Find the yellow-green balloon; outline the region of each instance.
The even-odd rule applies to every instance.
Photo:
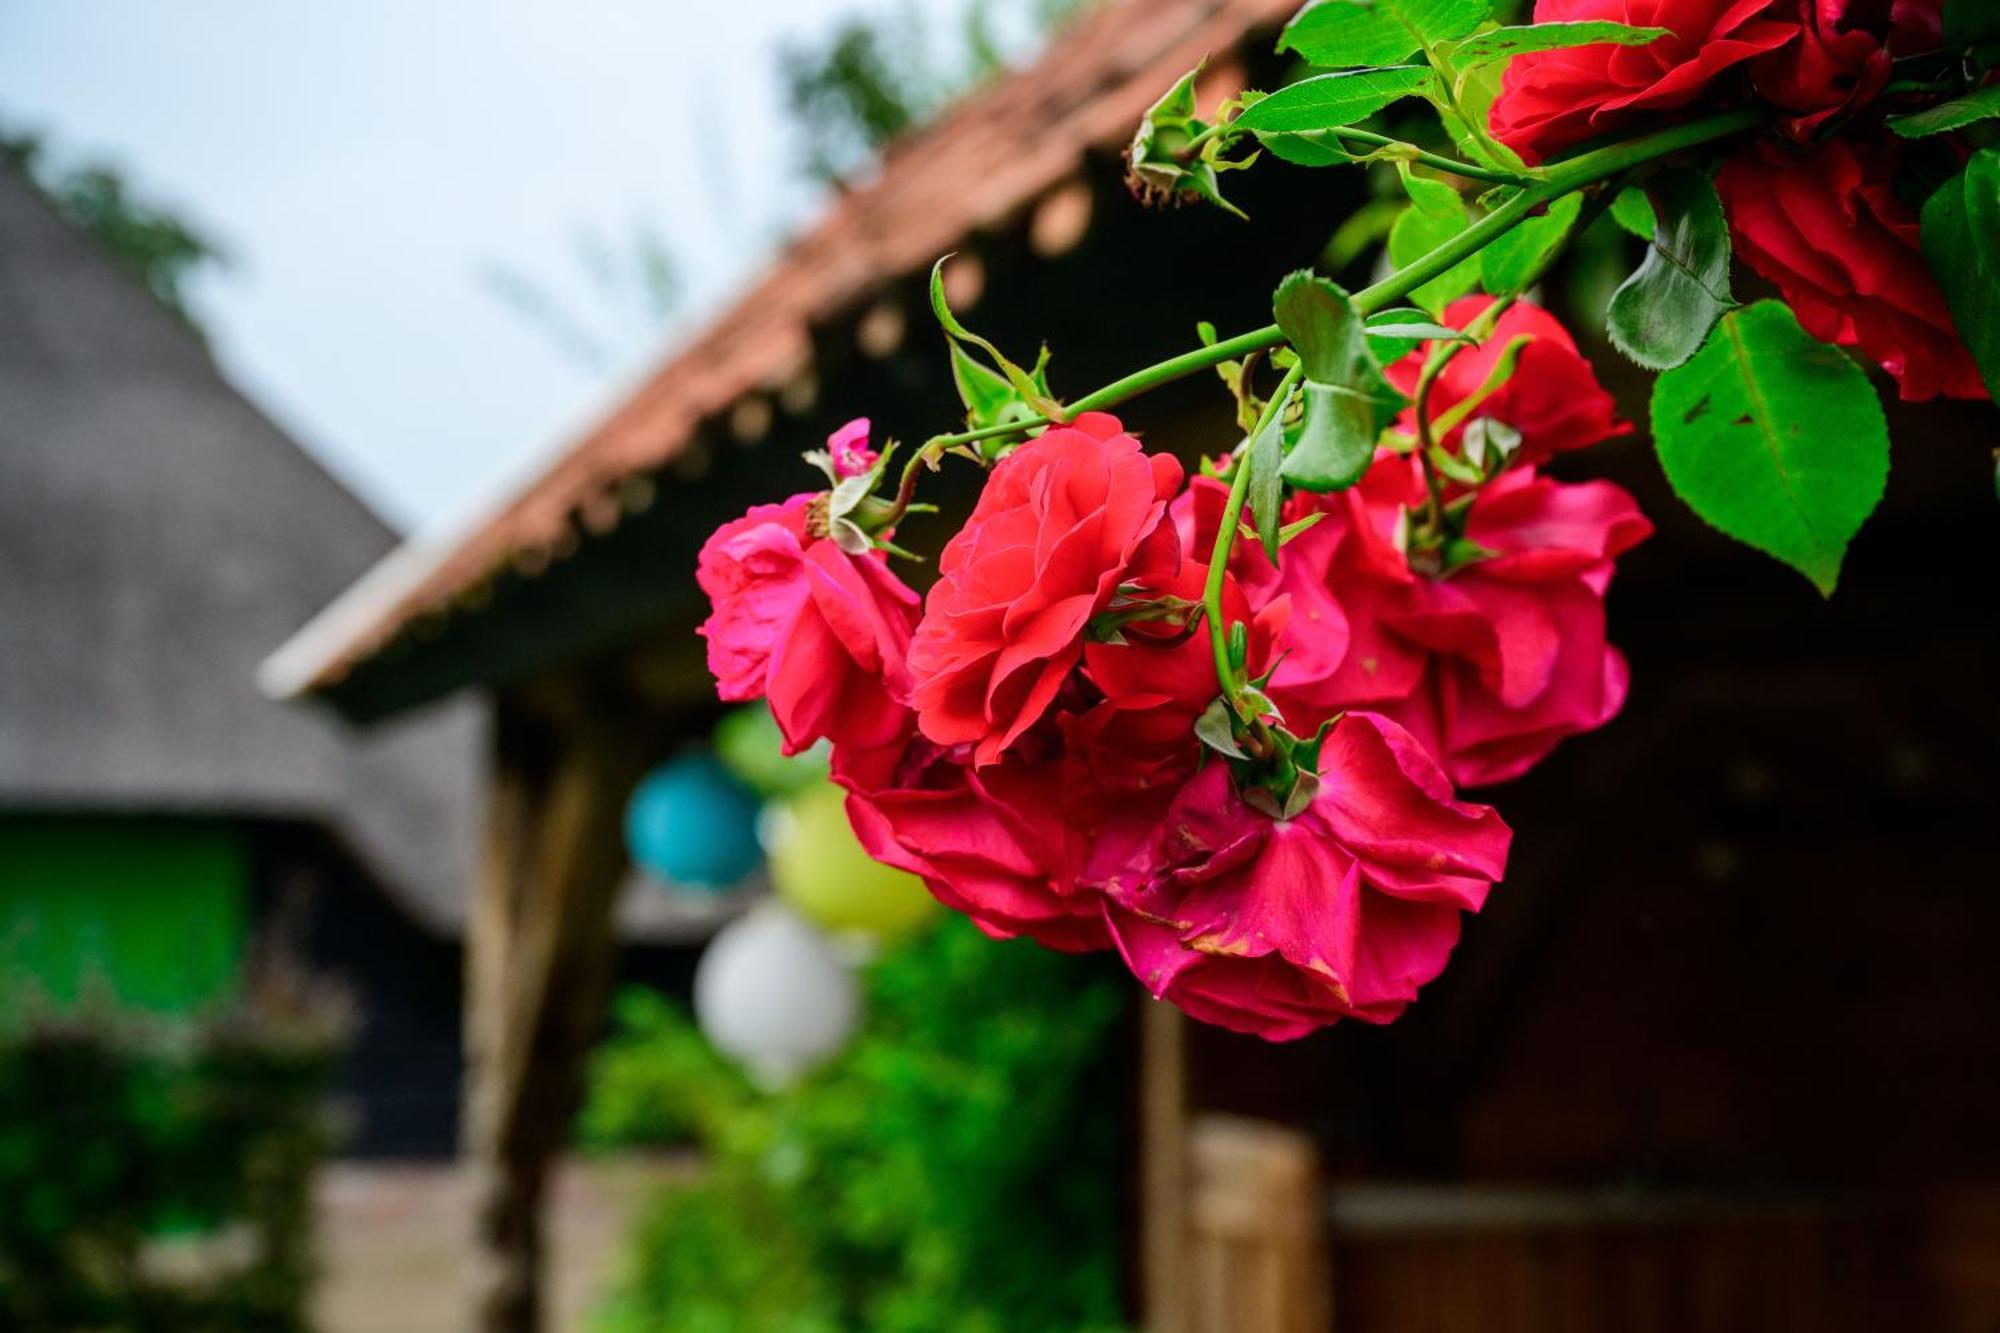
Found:
[[[938,906],[917,877],[874,861],[865,851],[849,826],[844,807],[844,791],[829,783],[806,790],[786,804],[768,858],[768,872],[777,891],[799,914],[828,931],[858,931],[885,937],[904,933],[928,919]]]

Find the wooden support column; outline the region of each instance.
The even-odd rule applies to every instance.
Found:
[[[1178,1009],[1159,1001],[1141,999],[1140,1124],[1141,1216],[1140,1230],[1144,1326],[1148,1333],[1188,1333],[1187,1255],[1189,1188],[1187,1176],[1188,1122],[1185,1019]]]
[[[624,806],[650,755],[638,709],[617,707],[599,691],[582,686],[501,700],[496,717],[496,761],[483,862],[468,920],[465,973],[465,1052],[461,1152],[474,1219],[469,1325],[479,1333],[538,1333],[542,1320],[542,1203],[550,1161],[560,1148],[579,1095],[581,1058],[599,1029],[614,958],[613,905],[626,868],[621,825]]]

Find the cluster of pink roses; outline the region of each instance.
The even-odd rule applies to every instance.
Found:
[[[849,555],[826,536],[824,498],[802,495],[728,523],[704,546],[697,574],[715,609],[702,630],[724,699],[767,698],[792,749],[829,739],[853,828],[874,857],[919,874],[937,897],[997,936],[1025,935],[1066,951],[1116,947],[1147,989],[1203,1020],[1283,1040],[1343,1018],[1393,1019],[1446,964],[1464,912],[1478,910],[1505,865],[1511,831],[1491,807],[1457,800],[1454,788],[1508,779],[1619,711],[1628,681],[1622,657],[1606,642],[1603,600],[1616,558],[1651,531],[1629,496],[1608,482],[1561,483],[1538,471],[1549,457],[1628,430],[1560,325],[1526,303],[1507,312],[1483,347],[1458,357],[1431,394],[1439,412],[1483,389],[1503,348],[1526,339],[1516,375],[1475,410],[1520,435],[1512,466],[1480,488],[1451,488],[1463,553],[1448,569],[1409,541],[1410,518],[1428,491],[1413,455],[1385,448],[1358,488],[1289,500],[1287,522],[1318,516],[1272,565],[1254,542],[1239,542],[1221,581],[1224,618],[1241,626],[1244,666],[1294,735],[1314,736],[1317,777],[1288,811],[1276,809],[1196,734],[1218,694],[1218,670],[1201,609],[1225,488],[1143,448],[1112,416],[1089,413],[1022,444],[993,468],[970,519],[942,551],[937,582],[921,603],[875,551]],[[1391,369],[1398,384],[1413,383],[1426,348]],[[1486,308],[1473,299],[1447,312],[1461,326]]]
[[[1509,64],[1489,121],[1494,135],[1532,164],[1599,135],[1756,100],[1778,109],[1782,134],[1751,141],[1724,165],[1716,179],[1739,255],[1780,290],[1806,330],[1821,340],[1859,349],[1897,379],[1906,400],[1989,397],[1919,246],[1917,210],[1893,189],[1907,146],[1864,112],[1883,109],[1893,60],[1939,49],[1945,0],[1537,0],[1536,22],[1607,20],[1667,29],[1670,35],[1643,46],[1596,45],[1522,55]],[[1841,135],[1823,134],[1838,117],[1852,118]]]

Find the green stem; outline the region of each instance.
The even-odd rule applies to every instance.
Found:
[[[1536,211],[1557,199],[1657,159],[1758,127],[1769,118],[1765,111],[1746,109],[1698,120],[1579,154],[1544,167],[1539,182],[1518,192],[1490,214],[1407,267],[1353,295],[1354,304],[1364,316],[1384,309],[1488,246]],[[1274,323],[1179,355],[1131,373],[1067,405],[1064,418],[1112,407],[1139,395],[1224,362],[1283,344],[1284,332]],[[1055,423],[1045,415],[1008,424],[932,439],[905,467],[904,487],[913,487],[918,464],[955,445],[1024,431]]]
[[[1523,185],[1529,183],[1530,178],[1487,168],[1449,158],[1417,148],[1409,143],[1376,133],[1349,127],[1340,127],[1329,132],[1336,137],[1376,146],[1401,150],[1399,156],[1463,178],[1503,185]]]
[[[1228,652],[1228,628],[1223,615],[1223,601],[1228,565],[1245,505],[1252,468],[1247,452],[1238,456],[1210,560],[1204,591],[1204,603],[1220,691],[1241,718],[1238,701],[1244,683],[1238,680]],[[1303,365],[1295,364],[1286,374],[1268,402],[1248,438],[1254,441],[1283,409],[1303,375]]]

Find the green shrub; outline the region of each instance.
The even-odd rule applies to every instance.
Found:
[[[163,1333],[276,1333],[303,1328],[305,1294],[311,1274],[311,1177],[331,1143],[323,1110],[338,1046],[331,1034],[234,1015],[190,1026],[99,1016],[10,1024],[0,1035],[0,1327],[34,1333],[87,1329]]]
[[[871,967],[865,1027],[843,1056],[790,1092],[768,1098],[702,1074],[669,1099],[707,1148],[711,1169],[693,1185],[670,1188],[655,1204],[637,1236],[628,1276],[602,1317],[605,1333],[813,1333],[860,1329],[876,1333],[1005,1333],[1110,1329],[1120,1324],[1118,1081],[1107,1066],[1108,1036],[1125,992],[1097,960],[1061,956],[1025,943],[994,943],[956,917]],[[635,1028],[628,1026],[595,1070],[586,1122],[601,1127],[623,1116],[606,1110],[640,1086]],[[695,1068],[683,1048],[693,1031],[685,1015],[657,1000],[620,1006],[662,1050],[662,1067]]]

